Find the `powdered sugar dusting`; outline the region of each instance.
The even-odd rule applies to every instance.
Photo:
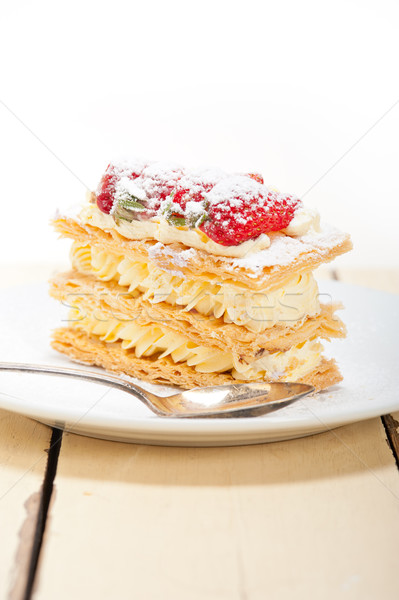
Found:
[[[125,197],[126,195],[130,195],[139,200],[145,201],[147,198],[146,194],[143,188],[137,185],[137,180],[133,180],[128,177],[124,175],[120,178],[116,184],[115,189],[115,196],[116,200]]]
[[[184,251],[175,252],[173,256],[173,263],[179,266],[184,267],[188,266],[189,261],[194,257],[196,253],[194,249],[190,248],[192,249],[182,250]]]
[[[131,176],[132,173],[137,177],[140,175],[148,164],[148,162],[142,159],[136,158],[131,159],[125,158],[121,158],[110,163],[108,170],[112,170],[118,178]]]
[[[152,259],[156,258],[165,253],[166,247],[165,249],[165,245],[160,242],[158,242],[149,249],[148,252],[149,257]]]
[[[287,266],[295,262],[301,254],[308,252],[316,253],[322,258],[329,253],[332,249],[346,240],[348,235],[328,225],[324,224],[320,232],[315,232],[295,238],[279,233],[271,237],[271,244],[269,248],[254,253],[242,258],[233,259],[224,258],[226,271],[233,271],[238,268],[251,272],[250,277],[258,277],[263,269],[278,266]],[[156,263],[163,256],[167,257],[174,266],[182,268],[190,266],[190,262],[198,256],[198,251],[193,248],[182,250],[176,249],[158,242],[149,251],[149,255]],[[183,272],[179,272],[179,276],[184,276]],[[165,270],[172,271],[161,266]]]
[[[276,266],[286,266],[294,262],[299,256],[305,252],[316,252],[321,256],[325,255],[338,244],[343,243],[348,235],[328,225],[323,225],[319,232],[314,232],[295,238],[278,233],[271,237],[271,242],[270,247],[242,258],[235,259],[232,263],[233,268],[245,269],[253,272],[255,277],[265,268]]]
[[[207,199],[211,205],[220,207],[231,206],[239,207],[243,201],[248,201],[254,198],[259,198],[261,202],[267,202],[267,196],[269,189],[264,185],[248,177],[241,175],[233,175],[219,181],[207,195]]]
[[[185,218],[188,223],[192,223],[194,227],[198,227],[202,222],[206,216],[206,208],[204,204],[199,202],[192,201],[188,201],[185,208],[184,215]]]
[[[190,190],[194,194],[204,191],[208,191],[210,190],[221,181],[228,178],[228,174],[221,170],[216,168],[209,168],[205,167],[203,168],[199,168],[187,170],[179,182],[181,188]]]
[[[141,186],[150,203],[153,202],[156,206],[159,199],[168,196],[175,188],[179,180],[183,174],[183,170],[181,166],[177,164],[169,162],[154,162],[145,168],[136,182],[137,186]]]
[[[196,256],[196,250],[190,248],[185,250],[175,249],[169,246],[166,246],[160,242],[151,247],[148,252],[149,258],[155,261],[158,267],[174,275],[185,278],[184,272],[171,269],[167,269],[161,264],[159,264],[159,260],[166,256],[174,266],[184,268],[188,266],[191,259]]]
[[[65,207],[61,210],[57,208],[52,218],[55,220],[62,219],[60,218],[72,219],[80,223],[81,221],[80,216],[82,209],[82,204],[75,203],[75,204]]]

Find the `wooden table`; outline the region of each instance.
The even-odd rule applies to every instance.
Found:
[[[61,432],[5,411],[0,411],[0,512],[1,516],[0,571],[0,598],[27,599],[44,600],[79,598],[114,599],[232,600],[283,599],[370,599],[396,597],[399,589],[399,514],[398,429],[399,413],[345,426],[333,431],[293,441],[235,448],[163,448],[101,441]],[[399,271],[345,271],[324,271],[324,275],[399,293]],[[4,284],[41,278],[48,272],[48,265],[9,271]]]

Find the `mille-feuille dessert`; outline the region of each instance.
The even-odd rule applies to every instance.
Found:
[[[228,174],[216,169],[184,169],[177,165],[160,162],[143,162],[135,160],[109,164],[96,192],[90,194],[77,217],[57,216],[53,224],[61,236],[72,239],[71,257],[72,269],[51,280],[50,294],[71,308],[67,326],[54,331],[52,347],[76,361],[156,383],[177,385],[183,388],[260,380],[305,382],[321,390],[343,379],[334,360],[323,357],[322,341],[345,336],[345,327],[335,313],[339,305],[321,303],[313,269],[352,248],[349,235],[321,225],[316,211],[305,207],[300,199],[266,187],[260,174]]]

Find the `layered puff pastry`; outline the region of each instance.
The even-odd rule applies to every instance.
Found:
[[[341,381],[341,376],[335,361],[324,359],[322,341],[345,336],[345,326],[336,314],[339,304],[321,303],[313,269],[352,248],[349,236],[334,229],[320,226],[317,212],[305,208],[298,198],[281,194],[266,187],[258,174],[230,175],[214,170],[185,170],[175,165],[126,161],[109,165],[96,193],[91,193],[77,216],[57,216],[52,223],[59,234],[72,240],[70,271],[56,276],[50,283],[50,294],[69,308],[68,324],[53,333],[52,347],[76,361],[157,383],[177,385],[184,388],[256,380],[309,382],[319,390]]]

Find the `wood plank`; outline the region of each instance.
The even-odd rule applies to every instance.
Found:
[[[0,598],[8,598],[12,600],[18,600],[24,596],[29,576],[38,522],[43,496],[43,484],[45,475],[52,432],[51,428],[19,415],[0,409],[0,516],[1,532],[0,555]],[[55,264],[2,265],[1,270],[0,288],[4,289],[14,285],[46,280],[55,268]]]
[[[374,598],[390,594],[398,587],[399,477],[379,418],[312,437],[288,442],[233,448],[160,448],[106,442],[67,434],[64,438],[58,469],[55,497],[48,526],[35,599],[43,600],[76,596],[190,600],[207,598],[234,599],[292,598],[293,589],[297,598]]]
[[[46,468],[47,456],[51,435],[51,429],[32,420],[0,409],[0,503],[1,525],[0,560],[0,598],[8,598],[15,600],[21,599],[27,582],[35,530],[37,522],[42,490],[42,485]]]

